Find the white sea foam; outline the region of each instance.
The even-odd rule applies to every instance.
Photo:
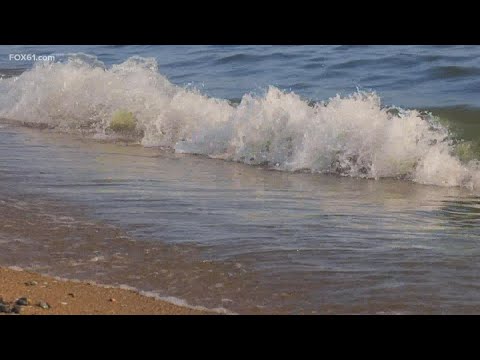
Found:
[[[379,96],[374,93],[358,92],[346,97],[337,96],[324,102],[312,105],[294,93],[286,93],[274,87],[269,87],[261,97],[246,93],[236,107],[223,99],[210,98],[195,90],[183,88],[172,84],[161,74],[154,59],[135,57],[108,68],[94,57],[76,55],[62,63],[41,63],[17,77],[0,80],[0,117],[35,124],[42,124],[63,131],[79,131],[88,132],[97,138],[107,138],[115,136],[108,128],[113,114],[119,110],[132,112],[137,122],[136,139],[145,146],[168,146],[182,153],[192,153],[255,165],[264,164],[280,170],[293,171],[301,170],[375,179],[386,177],[400,178],[426,184],[480,188],[480,166],[477,160],[465,163],[453,154],[455,149],[446,128],[438,124],[432,116],[421,115],[417,110],[391,109],[382,106]]]

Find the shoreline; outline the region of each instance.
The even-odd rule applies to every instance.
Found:
[[[105,287],[86,282],[63,280],[25,270],[16,270],[0,266],[0,299],[11,308],[18,299],[24,297],[28,299],[29,305],[16,307],[20,309],[20,314],[29,315],[214,315],[214,312],[203,311],[177,305],[140,294],[139,292],[115,287]],[[39,306],[41,302],[48,304],[47,308]],[[0,315],[6,315],[3,311]]]

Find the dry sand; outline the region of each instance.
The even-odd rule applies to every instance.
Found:
[[[64,281],[27,271],[18,271],[0,267],[0,297],[6,303],[14,303],[18,298],[25,297],[29,298],[30,306],[22,306],[21,314],[47,315],[52,314],[71,315],[75,314],[82,315],[89,314],[106,315],[129,314],[146,315],[150,314],[159,315],[199,315],[208,313],[182,307],[141,295],[133,291],[116,288],[106,288],[87,283]],[[44,309],[36,305],[41,301],[48,303],[52,308]]]

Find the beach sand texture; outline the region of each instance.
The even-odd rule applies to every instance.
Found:
[[[133,291],[117,288],[107,288],[88,283],[59,280],[27,271],[19,271],[6,268],[0,268],[0,296],[6,304],[13,305],[18,298],[26,297],[31,305],[21,306],[20,314],[37,315],[129,315],[199,315],[207,313],[147,297]],[[51,308],[45,309],[39,306],[40,301],[48,304]]]

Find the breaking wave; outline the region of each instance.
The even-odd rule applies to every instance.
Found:
[[[307,171],[365,178],[399,178],[425,184],[466,187],[472,189],[480,189],[480,166],[475,149],[470,143],[457,140],[437,118],[426,112],[383,106],[378,94],[359,91],[345,97],[336,96],[323,102],[312,103],[291,92],[285,92],[271,86],[261,95],[245,94],[237,105],[225,99],[207,97],[195,89],[185,88],[172,84],[160,73],[155,59],[133,57],[122,63],[107,67],[94,57],[83,54],[71,55],[65,62],[40,63],[19,75],[0,79],[0,117],[32,126],[50,128],[66,132],[78,132],[102,139],[128,138],[145,146],[159,146],[173,148],[176,152],[197,154],[254,165],[262,165],[285,171]]]

